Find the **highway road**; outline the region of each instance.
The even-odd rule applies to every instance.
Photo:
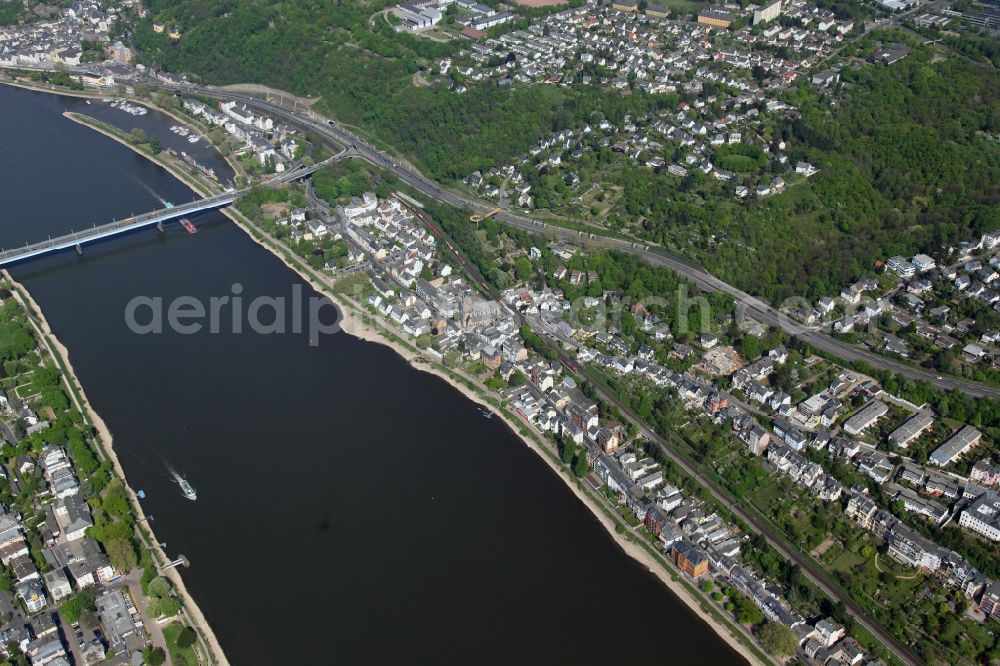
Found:
[[[962,378],[937,375],[934,371],[914,366],[836,339],[820,330],[803,325],[773,306],[721,280],[699,266],[659,249],[617,238],[606,237],[549,224],[504,208],[494,218],[512,227],[576,242],[581,241],[635,255],[653,265],[665,267],[677,273],[704,291],[727,293],[738,304],[737,311],[764,324],[782,329],[786,334],[797,337],[814,348],[850,362],[864,361],[874,368],[895,373],[914,380],[926,381],[943,390],[957,390],[974,397],[1000,398],[1000,389]],[[153,82],[157,86],[176,92],[197,94],[222,99],[234,99],[319,135],[336,144],[353,147],[351,155],[362,158],[376,166],[392,172],[404,183],[431,199],[476,213],[484,213],[494,209],[496,204],[442,187],[403,161],[384,153],[334,121],[322,117],[311,111],[298,111],[252,96],[196,86],[170,86]]]

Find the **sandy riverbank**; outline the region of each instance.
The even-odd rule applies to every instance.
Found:
[[[594,497],[580,487],[580,481],[569,474],[566,467],[558,465],[534,436],[526,437],[519,430],[525,424],[510,416],[506,410],[498,410],[477,391],[472,391],[443,370],[435,363],[418,352],[384,336],[375,328],[365,324],[363,317],[347,309],[341,299],[335,299],[343,312],[342,330],[355,337],[388,346],[415,368],[441,378],[470,400],[496,413],[517,437],[531,449],[564,483],[569,490],[586,506],[615,542],[624,552],[644,566],[696,615],[711,627],[716,634],[751,664],[760,665],[765,664],[754,655],[734,633],[734,628],[723,624],[703,609],[701,600],[697,598],[678,581],[674,580],[664,565],[640,545],[618,534],[615,521],[610,518]]]
[[[114,449],[112,433],[101,417],[93,408],[72,366],[69,351],[54,334],[40,307],[25,287],[13,279],[4,269],[3,275],[26,302],[28,311],[38,324],[47,344],[60,358],[66,379],[79,399],[84,415],[96,430],[103,454],[110,460],[117,476],[121,478],[130,491],[129,495],[137,520],[145,526],[152,540],[147,546],[155,552],[154,561],[165,563],[171,560],[161,548],[143,511],[142,507],[128,483],[126,476]],[[175,567],[163,573],[171,582],[182,601],[187,622],[194,626],[207,645],[216,664],[229,665],[221,646],[204,616],[187,589],[182,578]]]
[[[290,269],[317,291],[330,297],[336,302],[341,313],[340,327],[344,332],[357,338],[387,346],[415,368],[441,378],[472,401],[497,413],[515,435],[537,454],[591,512],[611,537],[625,553],[643,565],[696,615],[710,626],[719,637],[751,664],[758,665],[766,663],[753,654],[739,638],[735,627],[716,618],[701,607],[704,601],[673,577],[663,564],[641,545],[616,532],[616,522],[608,516],[594,497],[580,487],[577,479],[556,463],[534,436],[526,437],[519,431],[524,424],[503,410],[498,410],[485,399],[484,390],[473,390],[456,379],[444,368],[412,347],[388,337],[368,321],[369,315],[359,311],[358,306],[332,291],[327,280],[318,278],[312,270],[274,240],[265,237],[238,210],[228,208],[220,210],[260,245],[276,256]],[[102,129],[83,123],[156,162],[193,188],[191,183],[174,169],[172,165],[142,151]],[[201,194],[208,196],[209,192],[195,188]]]
[[[364,340],[386,345],[417,369],[434,375],[444,380],[470,400],[493,411],[505,422],[512,432],[544,461],[574,495],[586,506],[615,542],[624,552],[644,566],[686,605],[734,650],[752,664],[759,665],[764,663],[749,651],[745,645],[733,634],[733,628],[723,624],[701,608],[701,600],[697,598],[679,582],[673,579],[662,563],[641,546],[617,533],[615,521],[610,518],[592,495],[579,487],[580,481],[568,473],[567,468],[558,465],[534,437],[525,437],[519,430],[525,424],[513,418],[504,410],[497,410],[480,393],[470,390],[421,354],[381,335],[375,328],[364,324],[363,316],[347,311],[340,299],[336,299],[344,314],[341,326],[344,332]]]

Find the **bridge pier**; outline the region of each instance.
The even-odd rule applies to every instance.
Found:
[[[156,228],[158,232],[162,234],[164,232],[164,228],[162,220],[156,223]]]
[[[82,256],[83,252],[82,247],[79,243],[75,245],[75,250],[78,255]]]

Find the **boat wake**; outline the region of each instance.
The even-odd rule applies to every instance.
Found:
[[[167,468],[173,479],[179,486],[182,494],[187,499],[193,501],[197,500],[197,493],[195,489],[186,478],[168,465]]]

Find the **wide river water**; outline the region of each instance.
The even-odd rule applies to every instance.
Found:
[[[60,338],[93,405],[109,425],[130,485],[147,493],[144,505],[169,555],[185,554],[192,563],[182,574],[233,664],[352,663],[604,663],[625,660],[730,664],[742,661],[647,571],[623,554],[594,518],[551,471],[497,419],[484,419],[473,404],[442,381],[412,368],[387,348],[342,334],[323,337],[312,347],[307,336],[218,333],[141,335],[130,332],[123,313],[133,297],[226,296],[238,282],[246,299],[261,295],[288,296],[301,279],[217,212],[195,219],[201,232],[191,236],[172,223],[162,236],[150,230],[20,266],[11,271],[31,291]],[[165,171],[95,132],[61,117],[63,110],[92,110],[76,100],[0,86],[0,246],[10,247],[189,199],[194,194]],[[184,473],[199,492],[196,503],[183,499],[167,468]],[[151,113],[141,120],[148,132],[165,120]],[[118,111],[125,130],[137,124]]]

